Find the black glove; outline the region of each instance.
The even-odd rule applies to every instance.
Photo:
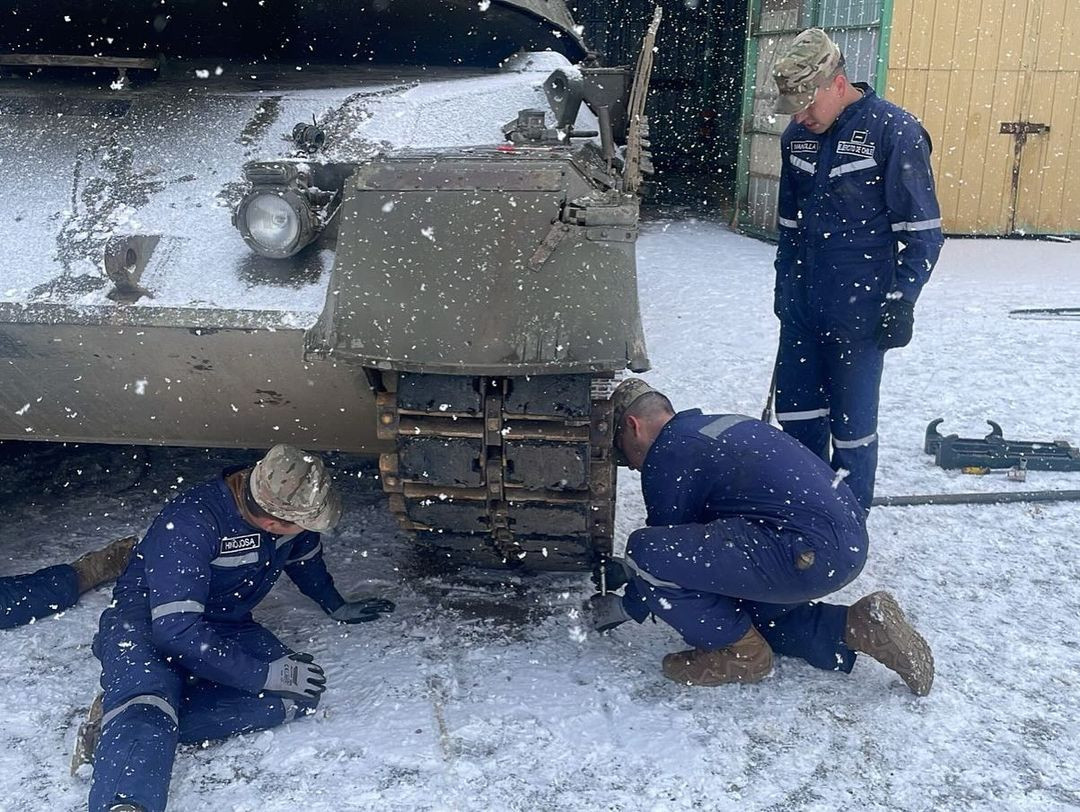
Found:
[[[603,594],[597,593],[590,597],[587,604],[592,626],[598,632],[610,631],[631,618],[624,609],[622,596],[613,593]]]
[[[913,336],[914,306],[910,301],[900,298],[887,300],[884,304],[881,319],[876,332],[878,347],[883,350],[907,346]]]
[[[381,614],[393,612],[396,608],[394,603],[386,599],[374,597],[365,597],[347,602],[330,614],[331,618],[339,622],[350,624],[373,621],[379,619]]]
[[[620,559],[605,558],[594,568],[591,578],[592,582],[597,589],[601,589],[601,570],[606,577],[604,584],[607,591],[614,591],[625,585],[630,579],[630,573]]]
[[[310,702],[317,699],[326,688],[326,679],[323,669],[315,663],[311,655],[304,653],[292,653],[269,663],[268,672],[263,689],[267,693],[302,702]]]

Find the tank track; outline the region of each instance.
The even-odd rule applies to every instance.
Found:
[[[610,555],[613,531],[616,471],[611,452],[611,406],[609,398],[614,375],[491,377],[381,372],[377,403],[379,439],[394,440],[397,450],[380,456],[380,476],[392,511],[402,528],[412,534],[421,548],[450,561],[483,567],[562,571],[590,569],[601,555]]]

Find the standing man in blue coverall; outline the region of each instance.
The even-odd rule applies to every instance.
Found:
[[[91,589],[116,579],[126,564],[136,537],[127,537],[113,542],[100,549],[86,553],[71,563],[49,566],[28,574],[0,577],[0,629],[14,628],[63,611],[75,605],[81,595]]]
[[[627,379],[613,393],[615,448],[629,467],[640,470],[648,526],[631,533],[623,562],[629,577],[624,596],[604,592],[590,598],[593,627],[603,632],[631,619],[642,622],[651,614],[674,628],[692,648],[663,657],[663,675],[679,683],[704,686],[758,682],[770,673],[774,653],[801,658],[821,669],[851,672],[858,652],[864,652],[898,674],[914,694],[925,695],[931,688],[934,673],[931,649],[906,620],[893,595],[876,591],[849,607],[815,601],[854,581],[866,562],[868,542],[863,509],[848,486],[823,461],[791,437],[765,423],[740,415],[707,415],[696,409],[675,414],[669,400],[640,379]]]
[[[176,746],[277,726],[299,714],[313,713],[326,684],[324,672],[309,654],[297,653],[252,619],[251,612],[284,572],[333,619],[347,623],[374,620],[395,606],[379,597],[347,602],[337,591],[324,563],[319,533],[334,527],[341,514],[341,502],[321,459],[288,445],[277,445],[253,467],[227,470],[217,479],[187,491],[163,509],[137,547],[114,591],[114,605],[103,613],[93,651],[102,663],[103,702],[80,732],[80,741],[93,746],[94,773],[89,802],[90,812],[160,812],[164,811]]]
[[[930,163],[931,143],[927,132],[911,114],[879,97],[867,84],[848,82],[840,50],[821,29],[804,30],[775,64],[774,79],[779,91],[776,112],[793,116],[781,139],[781,169],[778,208],[779,243],[776,259],[775,312],[781,323],[775,394],[777,417],[782,427],[838,470],[847,470],[847,482],[865,511],[871,508],[877,463],[877,411],[885,350],[907,346],[912,336],[915,303],[938,258],[944,240]]]

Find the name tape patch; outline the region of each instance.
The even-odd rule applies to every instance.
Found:
[[[791,152],[804,152],[817,153],[819,150],[819,141],[793,141],[791,144]]]
[[[257,533],[238,536],[221,538],[219,554],[224,555],[248,552],[260,548],[261,536]]]
[[[874,157],[875,153],[875,144],[858,143],[854,141],[842,141],[838,143],[836,152],[840,154],[850,154],[865,157]]]

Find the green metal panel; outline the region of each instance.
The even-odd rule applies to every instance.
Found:
[[[879,95],[884,93],[887,85],[887,71],[889,59],[889,52],[893,13],[893,0],[882,0],[881,23],[879,41],[879,49],[877,68],[875,80],[875,90]]]
[[[747,35],[744,69],[744,84],[741,108],[739,134],[739,147],[737,171],[736,206],[736,216],[741,228],[749,233],[753,233],[749,223],[745,222],[743,216],[746,210],[749,181],[749,144],[747,134],[751,125],[754,90],[757,84],[756,69],[758,57],[758,39],[748,35],[755,27],[755,21],[759,18],[761,7],[761,0],[750,0],[748,11]]]

